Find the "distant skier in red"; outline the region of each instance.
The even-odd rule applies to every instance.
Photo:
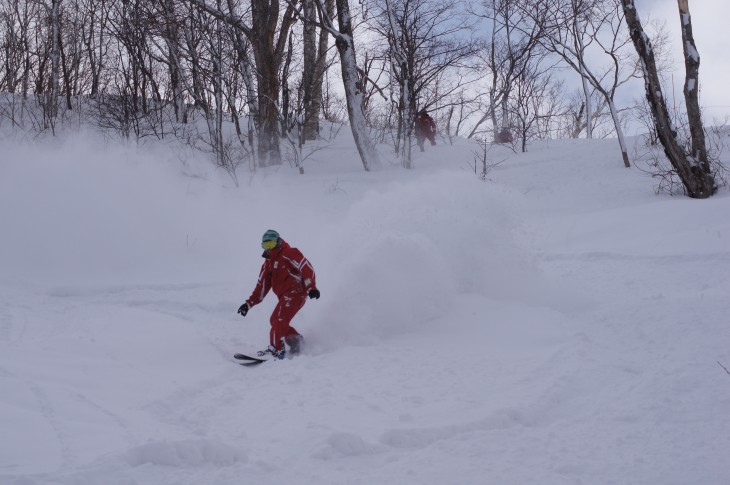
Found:
[[[250,297],[238,308],[238,313],[245,317],[249,310],[263,300],[271,289],[280,300],[271,316],[270,345],[266,350],[258,352],[259,357],[273,357],[283,359],[286,352],[285,342],[289,347],[291,355],[299,353],[303,337],[289,323],[304,305],[307,297],[317,299],[321,296],[316,286],[315,273],[311,264],[298,249],[292,247],[273,230],[267,230],[262,238],[262,243],[264,262],[260,272],[257,284]]]
[[[415,127],[415,132],[420,150],[422,153],[424,150],[424,146],[425,138],[429,140],[432,146],[437,144],[435,143],[436,126],[433,118],[429,116],[426,110],[421,110],[416,118]]]

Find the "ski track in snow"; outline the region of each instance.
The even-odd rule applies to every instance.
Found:
[[[408,173],[389,167],[367,174],[328,160],[307,165],[307,177],[270,172],[221,201],[205,185],[180,198],[167,178],[155,178],[162,194],[193,212],[164,229],[197,243],[173,249],[166,234],[137,248],[146,264],[121,274],[85,267],[65,280],[49,270],[49,283],[2,280],[0,297],[0,416],[5,434],[0,450],[0,483],[14,485],[264,483],[272,480],[305,484],[440,483],[563,484],[609,483],[726,485],[730,471],[723,453],[730,447],[730,379],[716,363],[730,364],[726,265],[730,256],[724,245],[730,228],[722,217],[730,200],[725,194],[709,202],[710,217],[687,203],[652,195],[646,178],[617,166],[612,143],[550,143],[528,154],[512,156],[480,184],[459,160],[472,160],[471,147],[431,147]],[[252,351],[266,345],[273,296],[242,319],[234,313],[256,281],[260,232],[276,227],[314,263],[323,298],[308,302],[294,323],[307,337],[304,355],[247,369],[235,364],[232,353]],[[158,230],[156,219],[132,208],[135,215],[113,231]],[[287,195],[253,212],[247,209],[272,192]],[[100,207],[124,215],[126,210],[112,198],[99,201]],[[156,199],[151,182],[139,195],[145,205]],[[220,216],[221,228],[208,220],[214,212]]]
[[[40,386],[29,384],[29,387],[34,396],[39,409],[43,417],[48,421],[54,432],[55,438],[60,446],[61,468],[67,468],[76,465],[78,460],[73,450],[70,440],[71,431],[67,429],[66,425],[58,416],[54,402]]]

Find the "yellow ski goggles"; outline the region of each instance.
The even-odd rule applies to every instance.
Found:
[[[261,245],[263,249],[267,250],[271,250],[277,246],[278,242],[277,240],[266,240],[268,241],[263,241]]]

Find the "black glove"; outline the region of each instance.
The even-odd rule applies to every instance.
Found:
[[[319,299],[320,297],[320,292],[317,288],[309,290],[308,295],[310,299]]]
[[[239,308],[237,312],[238,313],[242,316],[245,317],[249,310],[249,307],[247,303],[243,303]]]

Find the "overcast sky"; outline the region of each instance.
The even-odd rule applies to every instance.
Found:
[[[714,118],[721,120],[730,115],[730,23],[730,0],[689,0],[689,4],[695,40],[701,58],[700,71],[700,101],[705,110],[706,120],[711,122]],[[681,99],[684,80],[684,66],[679,16],[677,0],[636,0],[635,4],[643,19],[648,15],[657,19],[664,19],[670,34],[675,61],[674,68],[675,95],[678,105]],[[668,98],[671,104],[671,93],[666,93]]]

